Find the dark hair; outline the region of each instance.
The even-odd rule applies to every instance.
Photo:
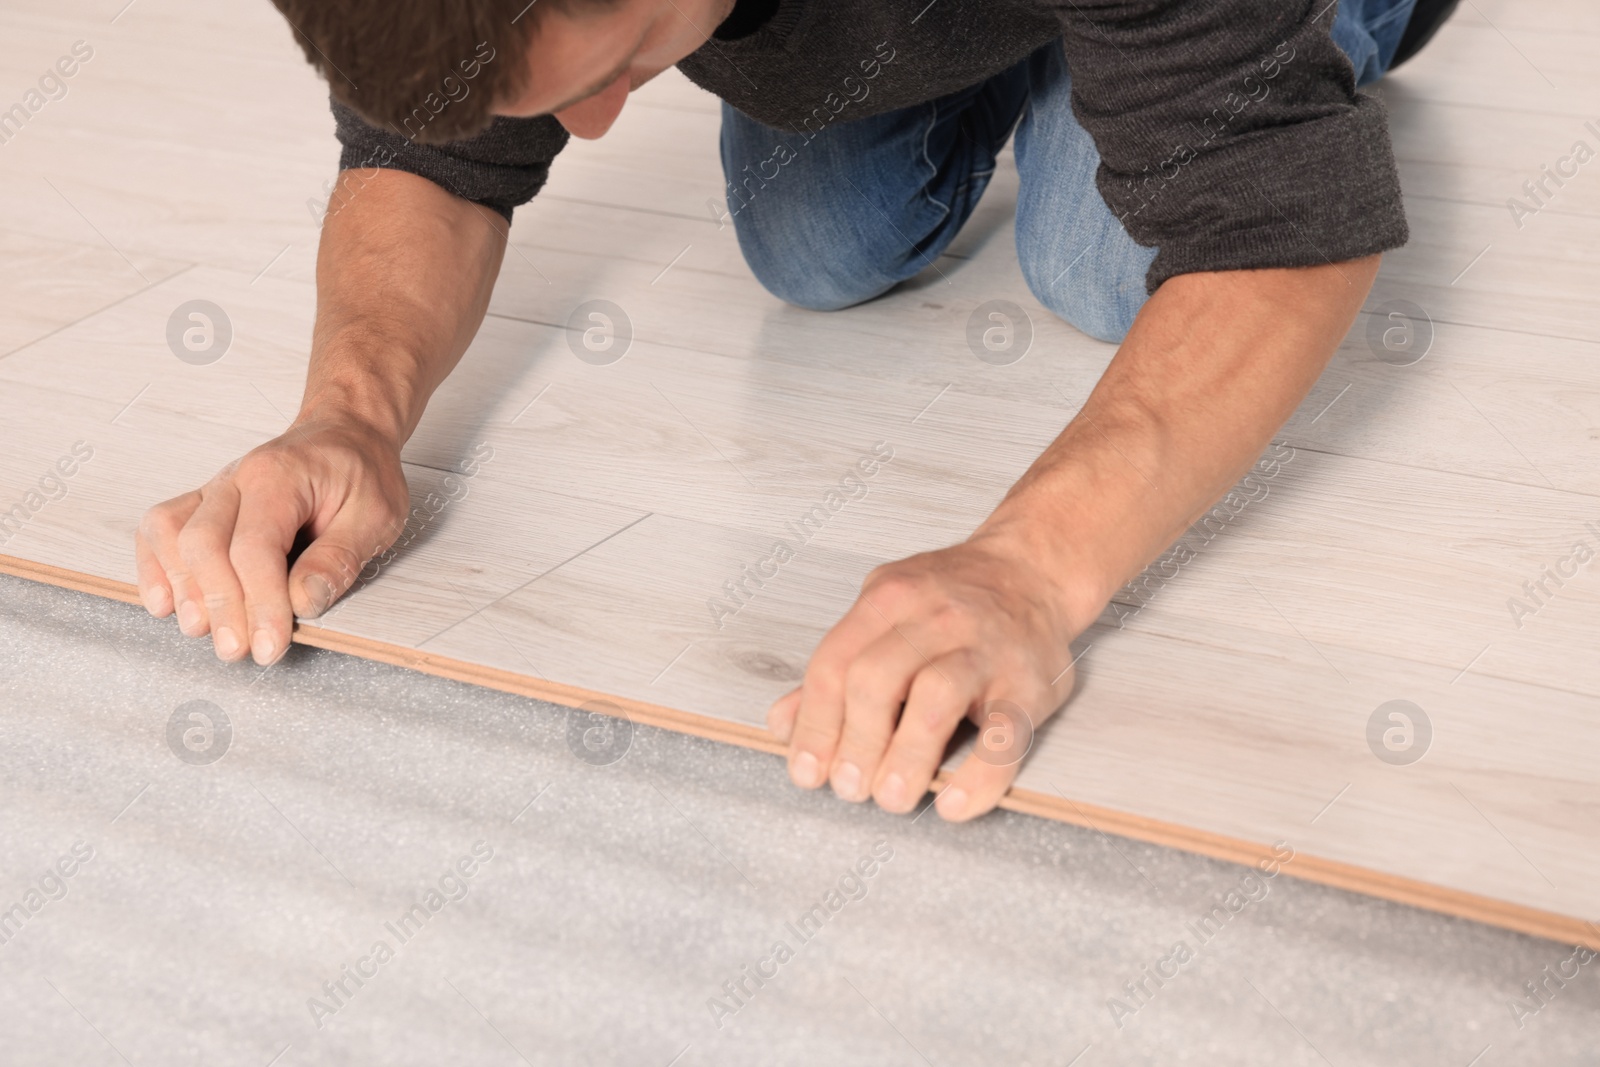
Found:
[[[291,27],[308,60],[329,83],[333,96],[372,125],[392,130],[421,144],[463,139],[483,131],[493,120],[492,105],[521,91],[526,81],[526,48],[537,9],[556,4],[566,9],[585,0],[272,0]]]

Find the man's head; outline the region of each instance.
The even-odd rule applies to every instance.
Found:
[[[426,144],[470,137],[486,128],[496,115],[524,117],[552,113],[576,137],[598,137],[610,127],[630,91],[696,50],[732,10],[733,0],[459,0],[272,0],[291,25],[309,61],[329,82],[334,96],[371,123]]]

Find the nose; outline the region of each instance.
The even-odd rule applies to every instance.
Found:
[[[573,136],[585,139],[596,139],[603,135],[611,126],[622,109],[630,89],[630,76],[625,71],[601,91],[569,107],[554,113],[555,117]]]

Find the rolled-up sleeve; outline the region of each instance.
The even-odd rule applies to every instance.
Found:
[[[1096,181],[1103,198],[1137,243],[1158,248],[1145,282],[1152,293],[1165,279],[1188,272],[1306,266],[1358,258],[1403,245],[1409,235],[1382,101],[1356,91],[1353,68],[1329,35],[1335,8],[1329,0],[1068,0],[1059,7],[1076,117],[1094,139],[1102,159]]]
[[[346,170],[381,168],[401,170],[424,177],[457,196],[494,210],[510,221],[514,208],[533,199],[548,178],[550,163],[566,144],[569,134],[552,115],[524,118],[497,117],[489,128],[473,138],[433,145],[420,144],[395,132],[370,125],[350,108],[332,99],[337,136],[342,146],[340,168]]]

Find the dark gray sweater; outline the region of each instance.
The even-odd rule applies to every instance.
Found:
[[[949,94],[998,73],[1053,39],[1060,39],[1072,74],[1072,108],[1103,156],[1096,180],[1103,197],[1137,242],[1159,249],[1146,279],[1151,291],[1170,276],[1196,271],[1315,265],[1351,259],[1397,247],[1408,238],[1398,180],[1380,101],[1355,91],[1353,68],[1328,35],[1335,9],[1329,0],[801,0],[780,0],[752,32],[748,11],[762,0],[744,0],[708,43],[678,64],[690,79],[774,130],[774,141],[802,142],[833,121],[851,121]],[[485,133],[468,140],[430,147],[366,124],[352,110],[334,102],[343,168],[384,166],[413,172],[506,216],[537,193],[568,136],[553,117],[496,120]]]

